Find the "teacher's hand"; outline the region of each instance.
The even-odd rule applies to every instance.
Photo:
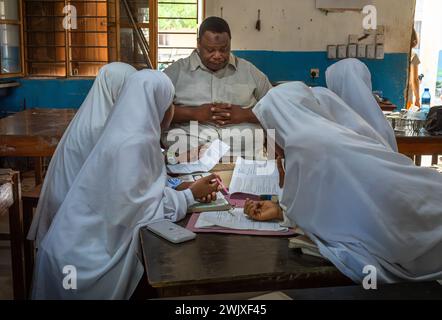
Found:
[[[250,108],[246,109],[242,108],[241,106],[228,104],[214,104],[211,109],[212,115],[212,119],[216,124],[220,126],[224,126],[245,123],[250,122],[254,122],[256,118]]]

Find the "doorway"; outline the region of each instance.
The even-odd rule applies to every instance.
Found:
[[[419,40],[419,44],[413,51],[418,55],[421,62],[419,66],[419,74],[422,78],[420,86],[421,97],[425,88],[429,88],[432,98],[431,106],[442,105],[442,21],[441,17],[442,7],[442,1],[438,0],[416,0],[415,27]]]

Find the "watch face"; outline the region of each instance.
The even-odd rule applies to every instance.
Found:
[[[167,155],[167,161],[170,165],[174,165],[178,163],[177,159],[174,153],[168,152]]]

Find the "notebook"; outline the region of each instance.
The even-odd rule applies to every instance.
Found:
[[[294,249],[300,249],[303,254],[313,256],[319,257],[325,259],[320,252],[319,249],[315,243],[305,235],[299,235],[299,236],[292,238],[289,239],[289,248]]]
[[[209,203],[198,203],[188,208],[187,213],[196,213],[205,212],[220,211],[224,211],[229,210],[233,207],[231,205],[220,191],[217,194],[217,200],[213,202]]]

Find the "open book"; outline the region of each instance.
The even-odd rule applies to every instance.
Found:
[[[255,195],[255,196],[270,195],[277,196],[281,199],[282,190],[279,186],[279,174],[275,160],[259,161],[246,160],[242,158],[237,158],[229,190],[231,194],[237,193]]]

